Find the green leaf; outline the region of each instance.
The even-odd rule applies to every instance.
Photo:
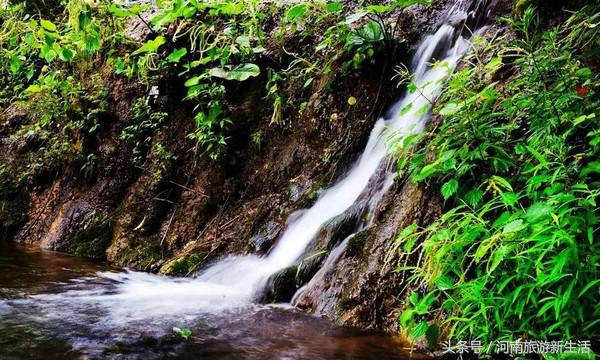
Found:
[[[175,63],[179,62],[181,58],[187,54],[187,49],[185,48],[175,49],[171,54],[169,54],[166,59],[169,62]]]
[[[539,221],[541,219],[547,217],[554,210],[548,203],[544,202],[538,202],[531,205],[528,209],[525,215],[526,220],[530,223],[534,223]]]
[[[412,103],[409,103],[403,107],[399,112],[399,115],[402,116],[406,114],[410,111],[412,107]]]
[[[294,21],[300,18],[306,14],[308,9],[306,5],[304,4],[299,4],[292,7],[287,11],[286,15],[286,19],[289,21]]]
[[[250,39],[248,36],[242,35],[236,38],[235,42],[241,46],[241,47],[245,48],[249,48],[250,46]]]
[[[511,249],[509,246],[505,245],[501,245],[498,249],[495,250],[492,256],[492,259],[491,264],[488,270],[488,274],[493,272],[500,264],[504,259]]]
[[[412,328],[410,334],[412,339],[417,339],[425,335],[429,327],[428,323],[424,321],[423,321],[418,324]]]
[[[426,339],[428,344],[430,348],[437,348],[439,340],[440,330],[438,326],[434,324],[429,326],[428,327],[426,333]]]
[[[585,177],[590,174],[596,173],[600,173],[600,161],[593,161],[588,164],[582,169],[581,173],[581,177]]]
[[[191,330],[187,328],[182,328],[174,327],[173,330],[174,332],[182,337],[187,340],[192,334]]]
[[[402,328],[406,329],[409,325],[412,320],[414,315],[414,311],[412,309],[408,309],[403,311],[399,317],[399,321]]]
[[[328,2],[325,6],[326,11],[331,13],[335,13],[340,12],[343,10],[343,4],[339,2]]]
[[[357,21],[358,21],[368,14],[367,10],[361,9],[356,12],[352,14],[347,16],[345,20],[345,24],[348,25],[349,25]]]
[[[214,77],[222,78],[227,80],[244,81],[251,77],[257,77],[260,73],[260,68],[256,65],[251,63],[245,63],[237,66],[229,70],[225,68],[213,68],[209,70],[209,74]]]
[[[457,191],[458,187],[458,181],[455,179],[451,179],[451,180],[442,185],[441,190],[442,195],[446,201],[449,197],[450,197]]]
[[[143,53],[153,53],[157,52],[160,46],[166,43],[166,38],[160,35],[155,38],[155,39],[147,41],[147,42],[138,49],[131,54],[133,55],[137,55]]]
[[[491,175],[491,180],[495,182],[497,184],[510,191],[513,191],[513,189],[510,183],[505,179],[499,176],[493,175],[492,177]]]
[[[50,21],[43,19],[40,20],[40,25],[46,30],[52,32],[56,32],[57,29],[55,25]]]
[[[494,57],[485,65],[485,69],[489,72],[493,72],[495,71],[502,66],[502,58],[500,57]]]
[[[463,105],[458,104],[454,102],[450,102],[445,104],[443,108],[439,111],[439,114],[443,116],[448,116],[454,114],[459,111],[462,106]]]
[[[377,42],[383,40],[383,32],[381,28],[381,25],[374,21],[370,21],[358,29],[352,32],[349,40],[350,44],[359,45],[366,43],[370,43]]]
[[[71,50],[67,48],[62,48],[59,54],[59,57],[62,61],[69,62],[73,59],[74,55],[74,52]]]
[[[518,195],[512,192],[503,192],[500,196],[504,204],[511,207],[515,205],[518,200]]]
[[[19,59],[16,55],[13,55],[10,60],[10,69],[12,73],[12,74],[16,74],[21,68],[21,63]]]
[[[595,113],[591,113],[593,114],[586,115],[582,115],[578,117],[573,120],[573,125],[578,125],[586,120],[595,118]]]
[[[397,238],[401,238],[399,239],[405,238],[411,235],[418,229],[418,225],[415,223],[413,223],[405,228],[399,233]]]
[[[452,280],[449,276],[445,275],[440,275],[435,282],[436,286],[441,290],[447,290],[453,288],[454,284]]]
[[[192,87],[198,85],[200,80],[200,76],[196,76],[191,78],[190,78],[185,81],[184,86],[188,87]]]
[[[26,88],[25,91],[27,93],[37,93],[41,91],[43,91],[42,90],[41,86],[37,85],[38,84],[33,84]]]
[[[592,72],[590,68],[586,67],[577,70],[577,75],[581,77],[587,78],[591,78],[592,76]]]
[[[127,17],[131,15],[130,13],[127,9],[120,7],[113,3],[109,6],[108,11],[113,15],[117,17]]]
[[[503,233],[514,233],[522,230],[526,228],[527,226],[522,219],[517,219],[505,225],[503,229]]]
[[[474,207],[479,204],[483,197],[483,192],[479,189],[473,189],[471,190],[465,194],[465,200],[470,206]]]

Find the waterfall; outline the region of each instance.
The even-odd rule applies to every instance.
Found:
[[[289,224],[268,256],[263,258],[251,255],[230,257],[205,270],[198,278],[198,282],[223,286],[227,289],[235,289],[235,293],[224,292],[222,298],[226,299],[232,296],[236,303],[244,299],[250,301],[269,276],[297,261],[325,223],[349,209],[366,189],[370,180],[385,160],[387,152],[386,142],[391,134],[406,135],[417,132],[421,132],[424,128],[433,99],[437,98],[443,86],[443,81],[454,67],[467,46],[466,41],[459,37],[454,46],[448,51],[448,55],[439,65],[431,67],[429,63],[435,50],[452,41],[454,34],[454,27],[444,24],[435,34],[426,38],[417,51],[417,60],[414,67],[413,79],[419,90],[408,94],[392,107],[392,116],[388,119],[381,118],[377,121],[371,133],[365,150],[346,175],[334,185],[322,193],[313,206],[305,211],[294,221]],[[410,110],[402,111],[410,103]],[[395,172],[391,171],[388,176],[393,177]]]
[[[386,166],[387,144],[390,136],[409,135],[423,131],[428,120],[432,102],[437,98],[442,90],[444,81],[451,73],[460,58],[468,48],[469,43],[453,24],[459,16],[463,22],[476,15],[466,10],[473,7],[471,1],[457,1],[445,18],[444,22],[435,33],[425,37],[417,48],[412,65],[412,81],[418,90],[409,92],[392,106],[385,116],[377,120],[372,130],[364,152],[346,174],[336,183],[321,194],[312,207],[290,222],[268,256],[262,257],[254,255],[230,256],[205,269],[196,279],[181,279],[175,280],[139,272],[105,273],[99,275],[116,283],[117,291],[110,294],[87,294],[86,299],[116,307],[117,317],[132,318],[144,318],[152,315],[186,313],[192,310],[210,312],[251,305],[256,293],[261,290],[269,276],[295,263],[302,255],[325,223],[351,208],[363,193],[369,190],[372,195],[369,207],[373,207],[393,182],[395,175],[394,170],[387,170],[384,181],[377,182],[379,189],[368,189],[370,182],[378,171]],[[476,0],[475,9],[483,8],[484,0]]]

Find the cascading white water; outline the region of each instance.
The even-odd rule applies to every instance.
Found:
[[[412,66],[413,70],[412,80],[419,90],[408,93],[391,107],[386,119],[380,118],[375,124],[364,152],[346,175],[334,185],[322,193],[314,205],[289,224],[268,256],[260,257],[253,255],[228,257],[218,262],[201,273],[197,278],[176,280],[143,273],[132,272],[98,274],[116,282],[117,292],[109,294],[85,294],[80,299],[105,304],[119,312],[117,317],[143,319],[153,315],[184,313],[193,309],[209,312],[250,305],[254,296],[262,287],[269,276],[297,261],[325,223],[348,210],[366,190],[372,177],[385,164],[387,151],[386,144],[392,134],[407,135],[423,131],[429,115],[431,104],[440,94],[444,81],[455,67],[457,62],[468,47],[468,43],[451,25],[443,24],[434,35],[427,36],[417,49]],[[376,202],[393,182],[395,171],[388,171],[386,177],[372,202]],[[431,66],[435,52],[441,53],[435,66]],[[452,10],[458,13],[465,10],[463,6]]]

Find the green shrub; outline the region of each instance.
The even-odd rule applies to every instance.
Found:
[[[523,338],[564,340],[597,338],[600,334],[600,254],[599,250],[600,213],[597,201],[600,191],[600,122],[597,74],[588,67],[590,48],[597,47],[598,6],[584,8],[559,28],[540,32],[535,11],[529,8],[520,19],[508,20],[516,36],[511,40],[506,37],[495,40],[482,51],[481,45],[466,61],[467,66],[450,78],[436,111],[443,117],[442,125],[421,137],[426,146],[416,149],[401,146],[400,171],[409,173],[414,181],[439,187],[445,202],[444,212],[440,219],[422,230],[414,225],[400,232],[394,248],[404,253],[398,271],[408,273],[413,284],[425,286],[424,294],[414,293],[399,320],[404,330],[416,339],[440,324],[450,339],[476,339],[488,344],[495,340]],[[496,52],[485,64],[481,59],[491,52]]]

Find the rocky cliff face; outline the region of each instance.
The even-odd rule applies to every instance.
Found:
[[[147,145],[141,150],[119,138],[123,130],[135,123],[135,100],[149,91],[136,83],[110,77],[108,103],[95,136],[85,141],[98,153],[94,174],[87,178],[69,161],[35,163],[49,145],[44,133],[25,131],[23,126],[28,109],[14,103],[4,109],[0,117],[0,160],[14,173],[7,177],[0,194],[3,237],[20,242],[37,244],[45,248],[105,259],[116,265],[175,275],[188,275],[228,253],[267,253],[293,211],[310,206],[321,189],[329,185],[344,172],[364,147],[374,121],[401,92],[390,79],[393,75],[392,64],[408,63],[411,48],[434,26],[450,2],[442,1],[432,8],[417,7],[403,14],[401,20],[407,42],[394,58],[380,56],[373,64],[350,76],[318,79],[310,94],[299,88],[286,88],[287,98],[302,97],[308,99],[305,110],[284,112],[284,126],[269,125],[272,109],[264,104],[266,76],[250,80],[228,90],[227,113],[234,123],[229,142],[231,146],[225,158],[215,162],[196,157],[185,138],[193,128],[193,108],[183,101],[181,80],[167,74],[158,85],[158,95],[147,100],[168,115],[157,130],[147,134]],[[404,282],[394,271],[393,240],[400,229],[412,223],[427,224],[438,216],[441,206],[438,197],[402,179],[398,180],[374,212],[372,224],[348,238],[358,224],[364,223],[364,213],[350,211],[326,226],[300,262],[272,278],[263,297],[265,301],[288,301],[299,288],[308,284],[295,301],[299,307],[352,325],[393,330]],[[265,62],[277,60],[283,66],[292,59],[274,50],[264,57]],[[328,254],[344,240],[348,243],[332,262],[327,263]],[[31,169],[25,182],[17,180],[22,169]],[[171,155],[167,156],[155,150],[158,144]],[[252,141],[251,134],[260,134],[260,141]],[[348,104],[349,97],[357,98],[356,104]]]

